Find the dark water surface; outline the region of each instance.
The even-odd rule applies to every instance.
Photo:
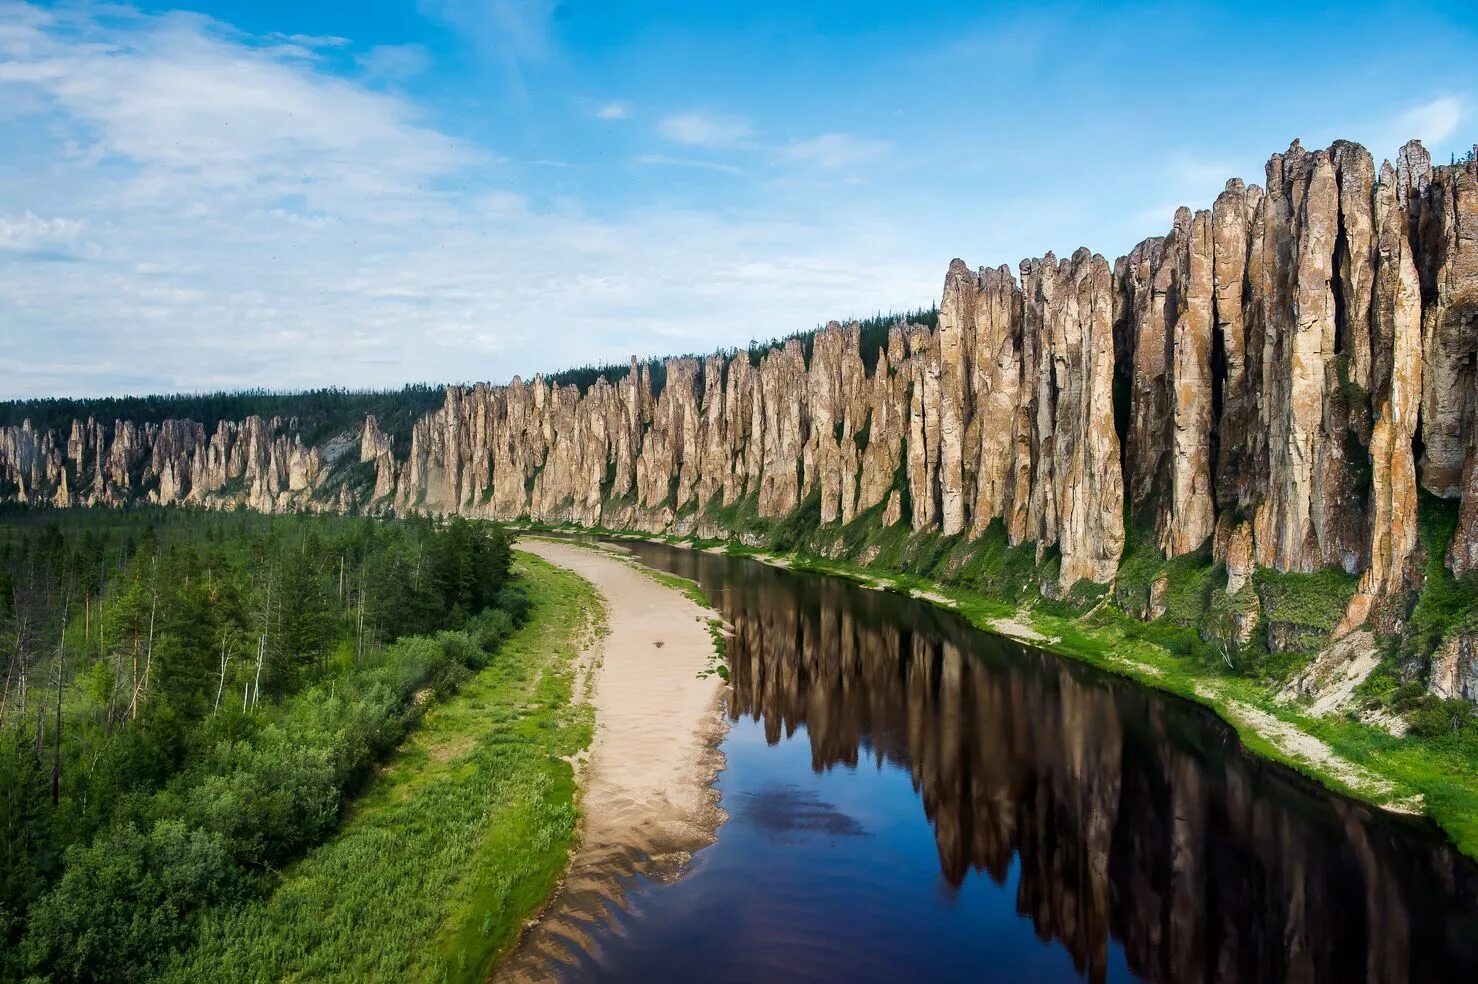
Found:
[[[729,819],[679,882],[631,885],[625,905],[560,976],[570,980],[691,981],[847,980],[1158,981],[1478,981],[1478,871],[1425,824],[1391,816],[1332,794],[1242,751],[1234,732],[1199,707],[972,629],[953,614],[901,597],[739,559],[633,543],[644,563],[699,580],[731,626],[731,729],[722,745],[728,765],[717,781]]]

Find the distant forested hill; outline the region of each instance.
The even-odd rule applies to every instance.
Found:
[[[443,386],[421,383],[388,390],[354,390],[339,388],[323,388],[294,393],[261,389],[132,397],[69,398],[61,397],[0,402],[0,427],[18,425],[28,418],[37,430],[68,429],[74,420],[96,419],[107,424],[119,419],[141,424],[157,424],[169,419],[201,422],[210,433],[219,421],[240,421],[249,416],[296,418],[305,443],[311,444],[335,433],[362,428],[365,414],[375,414],[385,432],[397,436],[407,434],[414,421],[441,406],[446,391]]]

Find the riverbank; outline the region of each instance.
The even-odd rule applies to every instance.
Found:
[[[712,782],[723,762],[716,746],[725,726],[720,707],[722,684],[705,670],[711,665],[714,646],[708,627],[713,613],[674,578],[650,571],[609,552],[565,543],[524,538],[518,547],[589,582],[605,601],[608,628],[586,656],[592,675],[586,690],[595,714],[595,737],[580,767],[582,821],[578,846],[559,891],[496,974],[499,979],[523,980],[547,977],[550,963],[562,960],[571,948],[585,952],[588,933],[624,895],[626,885],[635,877],[660,880],[675,877],[698,849],[711,844],[724,817]]]
[[[895,591],[955,611],[978,628],[1066,658],[1075,659],[1206,706],[1234,728],[1246,747],[1338,792],[1395,812],[1426,815],[1438,823],[1461,851],[1478,860],[1478,773],[1458,750],[1445,751],[1440,744],[1399,737],[1350,716],[1320,717],[1299,702],[1282,699],[1283,685],[1230,672],[1219,664],[1181,656],[1154,640],[1145,623],[1102,603],[1080,613],[1042,610],[1048,605],[1014,604],[916,575],[899,573],[807,553],[744,546],[739,543],[653,535],[632,531],[597,531],[598,535],[651,541],[742,556],[776,566],[845,578],[870,589]]]
[[[331,981],[394,980],[481,981],[498,956],[511,948],[528,916],[544,905],[563,873],[577,834],[576,783],[571,761],[592,739],[592,707],[576,700],[578,661],[604,624],[602,601],[587,581],[520,550],[515,568],[531,602],[528,620],[452,698],[428,710],[419,728],[379,771],[334,838],[285,871],[270,897],[219,916],[203,931],[196,947],[174,968],[173,979],[281,980],[286,978]]]

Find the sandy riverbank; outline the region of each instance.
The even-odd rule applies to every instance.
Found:
[[[636,875],[652,878],[673,878],[696,850],[711,843],[723,818],[712,782],[723,761],[715,745],[725,726],[719,706],[723,686],[719,678],[697,676],[710,665],[713,643],[706,626],[713,613],[616,555],[579,546],[526,538],[517,546],[592,582],[608,604],[608,632],[596,642],[587,664],[595,675],[588,693],[596,708],[596,732],[588,760],[582,764],[582,839],[561,889],[495,976],[501,980],[542,980],[572,951],[587,952],[588,931],[624,898],[624,884]]]

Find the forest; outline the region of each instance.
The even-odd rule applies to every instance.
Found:
[[[936,306],[898,313],[877,313],[865,319],[849,319],[846,323],[859,325],[859,353],[869,373],[875,369],[881,354],[886,349],[889,331],[897,324],[916,324],[934,328],[938,325],[938,310]],[[758,366],[766,355],[781,349],[792,340],[801,341],[805,363],[809,366],[816,334],[826,326],[819,325],[815,328],[772,338],[766,341],[751,340],[746,349],[722,348],[710,353],[691,353],[677,358],[705,359],[713,355],[730,360],[744,350],[751,365]],[[601,379],[614,386],[631,375],[631,363],[589,364],[552,373],[544,377],[553,386],[575,385],[582,396]],[[653,396],[659,395],[665,386],[668,357],[651,357],[637,361],[638,369],[645,368],[649,375]]]
[[[294,419],[306,443],[315,444],[334,434],[361,429],[366,415],[375,414],[384,433],[406,441],[414,421],[440,407],[446,394],[443,385],[412,384],[395,390],[355,390],[333,387],[296,392],[255,389],[210,393],[88,398],[42,398],[0,402],[0,426],[18,426],[28,419],[37,430],[68,428],[74,420],[95,419],[110,426],[116,420],[129,420],[139,425],[156,424],[169,419],[197,421],[212,433],[220,421],[240,421],[249,416]]]
[[[510,543],[499,529],[458,519],[373,520],[345,517],[194,512],[164,509],[47,511],[0,509],[0,967],[0,980],[146,980],[192,941],[202,921],[263,896],[278,871],[335,831],[350,800],[423,712],[483,666],[523,618],[527,602],[510,572]]]

